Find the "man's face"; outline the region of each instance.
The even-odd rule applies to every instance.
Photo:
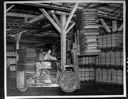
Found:
[[[49,55],[51,52],[51,50],[48,50]]]

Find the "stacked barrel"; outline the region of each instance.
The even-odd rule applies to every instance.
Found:
[[[92,67],[95,63],[95,57],[80,57],[78,58],[79,68],[79,73],[80,71],[79,75],[80,81],[93,81],[95,79],[94,68]]]
[[[104,67],[108,66],[109,67],[110,66],[114,68],[119,67],[123,67],[123,51],[114,51],[116,52],[112,51],[109,51],[105,52],[101,52],[96,58],[96,65],[102,65]]]
[[[35,68],[36,64],[35,66],[36,62],[36,58],[37,60],[36,55],[36,50],[33,48],[27,48],[25,49],[20,49],[18,53],[19,53],[19,59],[17,65],[18,72],[19,71],[23,71],[21,70],[28,71],[35,71]]]
[[[77,15],[77,23],[76,27],[79,32],[80,51],[80,57],[78,58],[79,68],[79,77],[81,81],[87,81],[94,80],[97,82],[109,84],[123,85],[123,44],[123,31],[118,31],[118,30],[107,33],[104,28],[99,27],[97,23],[97,11],[94,9],[86,9],[84,10],[78,10]],[[90,75],[93,75],[92,80],[90,76]],[[119,22],[118,26],[120,24]]]
[[[123,62],[124,64],[123,59],[124,61],[123,56],[123,31],[117,31],[113,32],[113,31],[110,33],[106,33],[103,31],[101,31],[102,30],[104,29],[100,28],[100,33],[99,37],[98,35],[99,43],[99,49],[101,49],[101,53],[100,51],[99,56],[96,57],[96,65],[100,67],[96,69],[96,80],[97,82],[106,83],[110,84],[123,85]]]
[[[99,40],[99,48],[105,48],[118,47],[122,47],[123,41],[123,36],[121,32],[117,32],[119,33],[108,34],[106,35],[102,35],[98,36]]]
[[[95,64],[95,57],[79,57],[78,60],[78,64],[81,65],[91,65]]]
[[[98,68],[96,70],[96,82],[105,83],[111,84],[115,84],[122,85],[123,83],[123,70],[111,68],[112,69]]]
[[[94,74],[95,76],[94,72],[94,68],[90,67],[83,67],[79,68],[79,77],[80,81],[93,81],[95,78]]]
[[[11,68],[10,69],[10,71],[16,71],[16,51],[7,51],[6,54],[7,57],[6,62],[7,67]]]

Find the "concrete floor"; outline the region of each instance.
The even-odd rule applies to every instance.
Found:
[[[7,95],[10,96],[42,96],[57,95],[57,96],[62,95],[60,96],[69,95],[121,95],[123,92],[122,86],[108,85],[102,84],[96,83],[98,84],[94,83],[90,83],[86,82],[81,83],[81,88],[72,93],[66,93],[62,91],[61,90],[59,87],[55,88],[43,88],[45,87],[39,88],[35,88],[37,87],[32,88],[28,88],[25,92],[21,92],[16,88],[16,84],[15,73],[8,73],[7,84]]]

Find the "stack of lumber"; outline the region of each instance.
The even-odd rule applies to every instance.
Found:
[[[96,21],[97,17],[97,10],[93,9],[88,9],[84,10],[80,13],[82,14],[80,18],[82,20],[80,34],[80,44],[81,54],[87,54],[92,53],[90,54],[94,53],[93,54],[100,52],[100,50],[98,50],[98,41],[97,37],[99,37],[96,35],[99,35],[99,26],[98,26]]]

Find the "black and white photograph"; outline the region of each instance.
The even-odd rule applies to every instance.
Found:
[[[123,0],[77,0],[48,0],[46,1],[4,1],[4,68],[4,94],[6,99],[39,98],[84,98],[121,97],[126,97],[126,15],[126,2]]]

